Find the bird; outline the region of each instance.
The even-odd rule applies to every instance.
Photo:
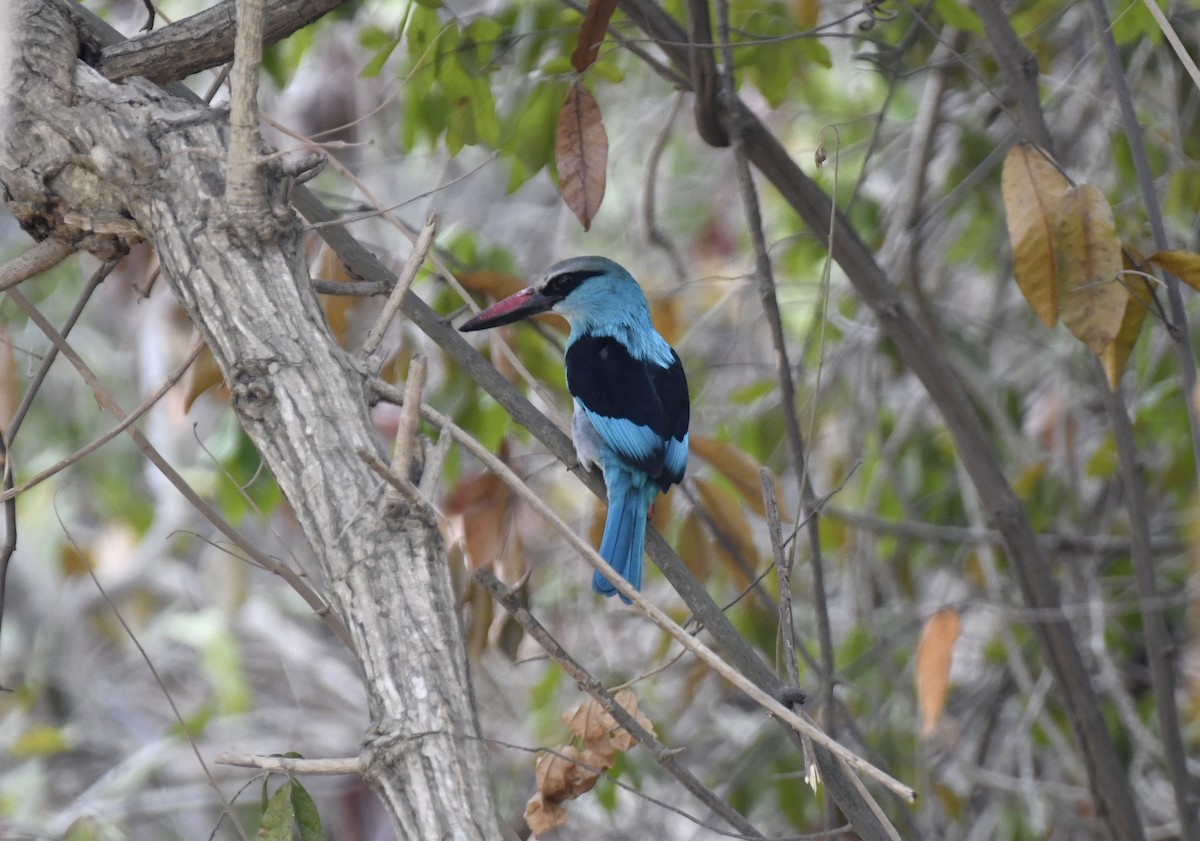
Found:
[[[646,522],[657,496],[682,480],[687,467],[690,406],[687,380],[679,355],[653,327],[647,300],[639,284],[625,268],[608,258],[591,255],[569,258],[553,265],[528,287],[498,302],[459,326],[464,333],[513,323],[539,313],[554,312],[566,318],[570,327],[564,358],[567,386],[574,402],[572,437],[577,456],[584,469],[600,468],[607,488],[608,508],[599,554],[637,590],[641,590]],[[626,604],[631,602],[597,571],[593,574],[593,590],[608,597],[617,593]]]

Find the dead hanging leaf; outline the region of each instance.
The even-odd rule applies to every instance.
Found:
[[[587,751],[581,752],[572,745],[560,745],[539,759],[535,772],[535,781],[538,792],[546,800],[561,801],[576,798],[594,787],[606,765],[593,754]]]
[[[762,497],[762,485],[760,475],[760,465],[742,450],[728,443],[711,438],[698,437],[689,439],[689,448],[715,468],[733,486],[746,502],[761,516],[765,516],[765,504]],[[788,510],[782,500],[778,478],[773,476],[777,501],[782,512]]]
[[[183,396],[185,413],[189,412],[196,399],[214,386],[221,385],[223,397],[228,398],[228,391],[225,387],[223,376],[209,347],[206,345],[185,374],[180,386]]]
[[[594,699],[588,698],[571,711],[564,713],[562,717],[569,730],[584,743],[585,752],[593,753],[602,759],[601,767],[610,768],[615,753],[626,751],[633,747],[636,741],[628,731],[619,726],[613,717]],[[647,731],[654,733],[653,723],[638,709],[636,695],[632,689],[626,688],[614,694],[614,700],[624,709]]]
[[[1200,290],[1200,254],[1184,250],[1170,250],[1155,253],[1146,258],[1194,289]]]
[[[697,511],[693,509],[687,512],[681,524],[676,544],[677,552],[691,573],[702,583],[707,582],[715,565],[715,552],[711,540],[707,537],[703,523]]]
[[[356,299],[351,296],[320,294],[319,298],[331,333],[340,347],[346,347],[347,334],[349,325],[349,312]],[[346,284],[357,282],[346,270],[344,265],[333,250],[323,243],[314,265],[314,275],[322,279]]]
[[[922,722],[921,729],[922,736],[929,736],[935,729],[942,714],[948,690],[953,647],[959,634],[961,625],[958,613],[951,609],[943,609],[931,616],[924,625],[916,653],[916,687]]]
[[[1014,273],[1019,289],[1035,312],[1048,327],[1053,327],[1058,317],[1056,263],[1053,245],[1054,225],[1062,197],[1070,185],[1042,150],[1030,143],[1017,143],[1007,154],[1003,165],[1001,183],[1007,223],[1013,250]]]
[[[1067,189],[1055,221],[1053,242],[1057,257],[1058,301],[1061,318],[1070,331],[1098,355],[1117,337],[1125,311],[1128,293],[1117,277],[1122,265],[1121,246],[1110,206],[1098,188],[1086,184]]]
[[[606,35],[609,22],[619,3],[619,0],[589,0],[580,31],[577,45],[571,57],[571,64],[576,71],[581,73],[594,63],[598,57],[600,46]]]
[[[1147,278],[1137,273],[1136,267],[1123,257],[1126,272],[1122,277],[1128,293],[1122,320],[1117,335],[1101,354],[1100,358],[1110,389],[1114,391],[1118,389],[1121,376],[1142,329],[1148,311],[1147,307],[1153,298],[1153,287]]]
[[[560,802],[546,799],[540,794],[535,794],[526,804],[523,817],[533,836],[538,837],[566,824],[569,816]]]
[[[461,522],[462,543],[466,560],[471,570],[494,564],[509,550],[510,541],[515,539],[511,527],[515,496],[500,478],[488,472],[462,482],[450,493],[443,506],[443,510],[448,519]]]
[[[608,143],[599,106],[590,92],[578,80],[572,86],[560,112],[556,128],[555,157],[563,200],[581,222],[586,231],[599,208],[605,192]]]
[[[698,477],[695,485],[706,514],[721,534],[716,537],[714,544],[718,557],[726,562],[740,586],[748,585],[758,557],[749,524],[742,507],[732,496],[712,482]]]

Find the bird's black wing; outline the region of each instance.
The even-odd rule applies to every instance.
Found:
[[[664,370],[653,364],[634,359],[622,343],[611,337],[584,336],[577,339],[568,347],[565,361],[568,389],[584,408],[597,434],[625,463],[656,478],[662,474],[673,430],[668,420],[656,384],[654,371]],[[686,382],[683,395],[686,402]]]

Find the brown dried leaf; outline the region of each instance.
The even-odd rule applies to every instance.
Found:
[[[184,405],[184,412],[188,413],[197,398],[215,386],[222,385],[222,395],[227,399],[228,391],[224,386],[224,379],[210,348],[206,345],[187,371],[180,386],[183,393]]]
[[[680,526],[676,544],[677,552],[691,573],[702,583],[706,583],[716,562],[715,552],[711,540],[707,537],[702,520],[698,512],[694,509],[687,512]]]
[[[742,506],[728,493],[709,480],[697,478],[694,483],[706,514],[725,538],[731,543],[742,560],[752,568],[756,563],[758,554],[754,544],[751,529]],[[718,556],[727,563],[740,585],[744,586],[749,583],[749,570],[742,565],[722,540],[718,537],[713,543]]]
[[[1058,296],[1059,311],[1064,325],[1099,356],[1117,336],[1123,319],[1129,294],[1117,277],[1123,266],[1121,248],[1110,206],[1098,188],[1086,184],[1067,189],[1055,220],[1053,245],[1057,256]]]
[[[568,815],[564,807],[558,801],[546,801],[541,794],[536,794],[527,802],[524,812],[524,818],[530,830],[534,836],[542,835],[566,824]]]
[[[515,540],[511,527],[515,495],[497,475],[486,473],[461,482],[446,499],[443,509],[448,518],[460,518],[462,523],[462,537],[465,557],[472,570],[494,564],[509,548],[510,540]]]
[[[349,312],[356,299],[350,296],[328,295],[318,295],[329,329],[339,346],[346,347],[347,334],[349,323]],[[325,244],[322,244],[315,266],[315,275],[322,279],[344,283],[353,283],[357,280],[349,275],[337,254]]]
[[[943,609],[931,616],[924,625],[916,653],[916,688],[922,721],[921,731],[923,736],[928,736],[934,731],[943,711],[948,690],[953,647],[959,634],[961,625],[958,613],[951,609]]]
[[[544,754],[538,761],[535,771],[535,781],[537,790],[546,801],[562,801],[576,798],[594,787],[600,776],[600,771],[589,758],[570,745],[562,745],[554,748],[554,753]]]
[[[1117,390],[1125,366],[1142,329],[1148,311],[1147,304],[1152,300],[1153,290],[1150,281],[1138,274],[1128,272],[1122,277],[1129,291],[1121,324],[1116,337],[1104,350],[1100,357],[1110,387],[1113,391]],[[1125,259],[1124,264],[1127,270],[1135,268]]]
[[[578,80],[571,88],[560,112],[556,129],[555,156],[561,191],[564,201],[581,222],[586,231],[599,208],[605,192],[608,143],[599,106],[589,91]]]
[[[1063,195],[1070,185],[1042,150],[1030,143],[1018,143],[1007,153],[1003,166],[1001,184],[1007,223],[1013,250],[1014,273],[1019,289],[1035,312],[1048,327],[1053,327],[1058,317],[1058,303],[1055,253],[1053,248],[1054,224]]]
[[[465,271],[455,275],[458,282],[469,292],[488,296],[496,300],[500,300],[521,290],[527,285],[524,279],[513,274],[493,270],[482,269]]]
[[[572,733],[582,741],[586,754],[594,754],[595,761],[587,761],[591,765],[606,769],[612,765],[614,752],[625,751],[636,745],[636,741],[630,733],[618,725],[615,719],[595,699],[589,698],[561,717]],[[623,708],[648,732],[654,733],[653,723],[638,708],[635,692],[630,688],[623,688],[614,695],[614,700]]]
[[[581,73],[597,60],[600,46],[605,37],[609,22],[619,4],[619,0],[589,0],[580,31],[577,45],[571,57],[571,64],[577,72]]]
[[[1148,259],[1196,290],[1200,290],[1200,254],[1184,250],[1172,250],[1153,253]]]
[[[762,486],[760,476],[760,465],[745,452],[731,444],[711,438],[697,437],[689,439],[689,449],[707,461],[733,485],[745,501],[761,516],[765,516],[765,504],[762,497]],[[772,476],[780,511],[788,510],[782,498],[778,478]]]
[[[593,745],[607,738],[608,730],[615,725],[615,721],[595,700],[589,697],[571,710],[563,714],[562,719],[572,734],[579,738],[586,745]]]

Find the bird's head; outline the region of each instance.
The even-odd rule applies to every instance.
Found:
[[[623,267],[609,259],[597,256],[582,256],[561,261],[550,268],[532,285],[494,304],[460,326],[460,331],[469,332],[513,323],[539,313],[554,312],[564,316],[571,322],[573,331],[635,321],[649,323],[649,312],[645,297],[638,283]]]

